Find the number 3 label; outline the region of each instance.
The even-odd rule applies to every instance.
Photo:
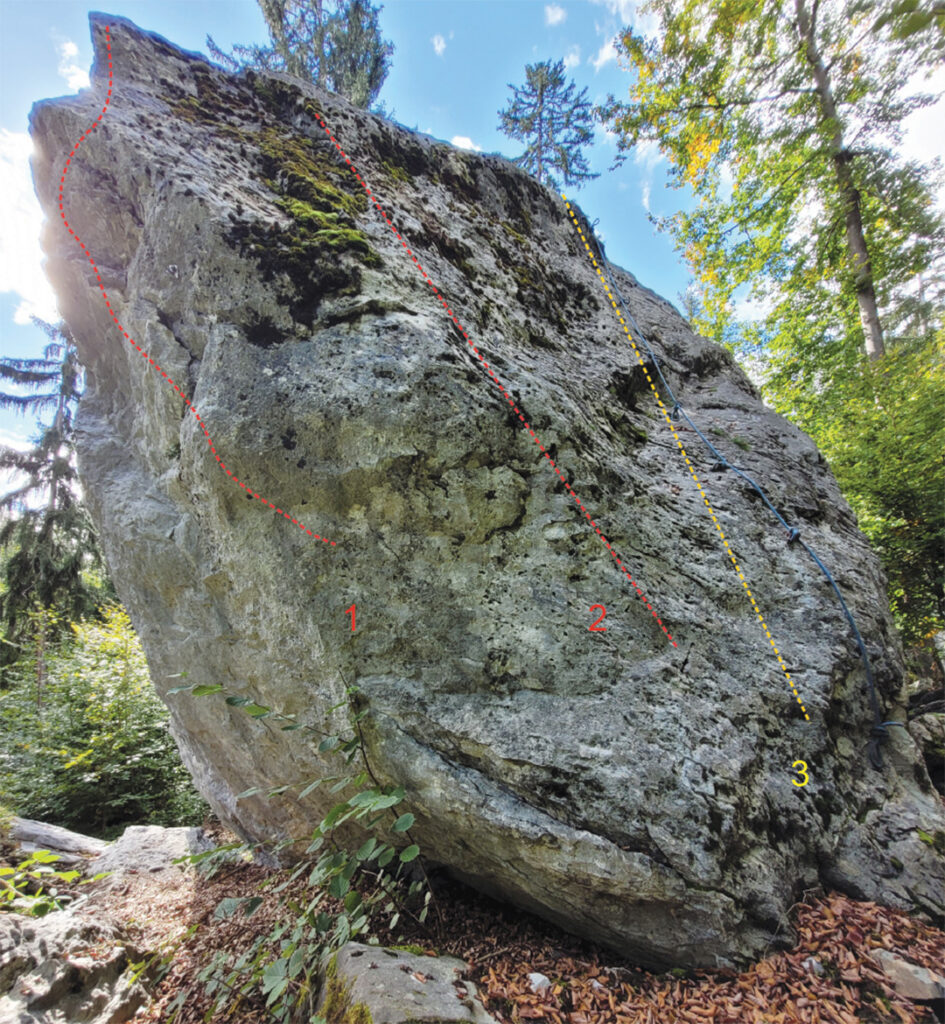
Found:
[[[804,782],[799,782],[795,779],[791,780],[794,785],[800,787],[807,785],[809,781],[808,768],[806,762],[800,760],[793,762],[792,769],[804,778]]]
[[[596,604],[591,606],[590,610],[592,614],[596,610],[600,610],[600,616],[588,627],[589,631],[602,632],[607,631],[607,627],[600,625],[606,614],[606,610],[604,606],[599,604]]]

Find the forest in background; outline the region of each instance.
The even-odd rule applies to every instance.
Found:
[[[942,169],[903,161],[895,155],[898,126],[909,111],[932,100],[913,87],[945,54],[945,14],[910,1],[775,4],[669,0],[645,5],[660,27],[650,38],[627,29],[618,41],[628,67],[628,96],[594,109],[556,60],[531,64],[499,117],[503,133],[525,147],[516,162],[545,185],[576,186],[594,176],[583,153],[596,120],[617,134],[622,153],[647,142],[660,146],[687,204],[659,226],[670,233],[694,275],[682,306],[699,332],[732,350],[762,387],[766,400],[815,439],[884,565],[896,622],[916,673],[934,665],[933,638],[944,629],[945,481],[943,219],[933,200]],[[0,449],[0,468],[15,472],[19,482],[0,501],[0,803],[15,812],[109,838],[128,823],[197,824],[206,810],[179,761],[163,705],[151,689],[141,648],[115,595],[76,482],[74,420],[83,375],[66,325],[45,324],[49,343],[41,360],[0,359],[1,404],[36,418],[37,432],[32,450]],[[270,30],[270,44],[241,46],[226,54],[208,37],[208,49],[224,67],[285,70],[327,87],[384,116],[376,102],[394,51],[381,37],[377,6],[361,0],[258,0]],[[763,302],[764,316],[748,325],[734,317],[733,292],[747,284]]]

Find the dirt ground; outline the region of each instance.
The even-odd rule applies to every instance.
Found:
[[[945,959],[945,933],[906,914],[831,892],[813,891],[791,909],[789,917],[799,937],[793,950],[775,952],[742,971],[719,969],[657,974],[639,969],[528,914],[502,905],[451,881],[436,880],[434,908],[425,927],[409,921],[393,935],[383,927],[374,929],[382,944],[413,943],[432,953],[456,955],[469,964],[468,978],[477,984],[484,1007],[503,1024],[683,1024],[857,1024],[861,1022],[935,1022],[933,1008],[898,997],[872,955],[885,948],[916,964],[941,972]],[[239,955],[288,914],[279,899],[306,893],[304,875],[278,895],[269,894],[254,917],[216,920],[212,913],[223,898],[254,895],[259,884],[282,882],[289,876],[246,861],[225,865],[210,879],[175,869],[148,876],[125,876],[120,885],[98,882],[87,903],[125,920],[141,948],[165,954],[169,967],[154,989],[153,1003],[136,1021],[166,1024],[172,1019],[171,1007],[181,1004],[174,1024],[203,1023],[210,1004],[197,975],[219,950]],[[261,996],[244,999],[233,1013],[210,1019],[234,1024],[260,1024],[268,1020]],[[531,992],[528,973],[545,973],[553,986],[541,995]],[[210,826],[218,844],[235,840],[219,826]],[[813,959],[824,969],[816,974]]]

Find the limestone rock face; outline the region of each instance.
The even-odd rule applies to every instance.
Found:
[[[664,417],[620,326],[562,199],[499,156],[468,153],[407,130],[288,77],[228,74],[117,17],[91,16],[96,53],[91,90],[34,106],[35,183],[47,213],[48,271],[88,372],[80,413],[80,473],[119,593],[141,635],[156,689],[168,701],[178,744],[200,790],[224,821],[245,836],[267,841],[308,835],[334,797],[326,793],[235,799],[246,789],[296,783],[338,769],[308,733],[253,719],[218,699],[166,693],[183,682],[221,685],[330,733],[344,728],[345,684],[357,684],[371,769],[383,783],[404,785],[424,855],[480,888],[653,966],[731,964],[792,938],[785,910],[818,880],[889,904],[940,912],[945,873],[939,848],[917,837],[945,832],[942,807],[908,732],[892,727],[881,772],[865,758],[872,717],[857,652],[828,584],[741,479],[714,466],[693,432]],[[902,667],[877,562],[813,442],[769,410],[727,353],[696,336],[674,308],[622,270],[614,274],[680,402],[725,455],[753,476],[834,573],[866,639],[885,718],[898,717]],[[70,159],[63,208],[88,257],[58,218],[58,187],[67,158],[104,109],[109,82],[106,25],[115,80],[107,110]]]

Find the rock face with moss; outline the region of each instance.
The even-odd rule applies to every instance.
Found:
[[[934,914],[942,905],[944,815],[907,730],[892,727],[880,771],[865,758],[872,719],[861,665],[829,586],[741,479],[717,470],[693,433],[663,413],[618,321],[562,199],[498,156],[466,153],[353,108],[337,97],[282,76],[229,75],[118,18],[91,16],[96,55],[90,91],[36,105],[32,115],[37,189],[48,214],[48,270],[89,374],[80,412],[80,474],[118,588],[146,647],[154,685],[170,705],[175,737],[204,797],[243,836],[272,841],[308,835],[335,797],[321,789],[237,798],[245,789],[302,783],[338,768],[306,731],[286,731],[215,699],[167,692],[183,683],[219,685],[328,733],[345,729],[345,685],[356,684],[368,759],[379,782],[403,785],[424,855],[474,885],[652,966],[716,966],[792,940],[785,912],[804,889],[818,884]],[[719,449],[764,485],[779,508],[832,569],[867,641],[884,719],[901,719],[902,666],[877,563],[812,441],[770,411],[726,352],[695,336],[673,307],[618,269],[617,281],[679,399]],[[107,24],[115,79],[109,109],[70,160],[63,210],[97,265],[108,307],[90,262],[58,218],[58,186],[67,157],[104,107],[108,85]]]

